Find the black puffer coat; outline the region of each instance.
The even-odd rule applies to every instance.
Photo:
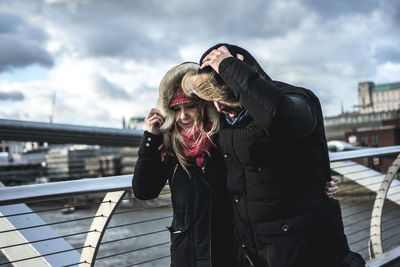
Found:
[[[224,156],[227,168],[227,183],[233,197],[235,227],[243,249],[257,266],[285,267],[290,266],[341,266],[343,260],[350,250],[344,233],[339,202],[328,198],[325,193],[325,182],[330,179],[329,161],[320,104],[316,96],[309,90],[264,78],[251,66],[233,57],[223,60],[219,67],[220,76],[248,112],[248,116],[240,122],[239,126],[232,126],[225,122],[220,132],[220,146]]]
[[[136,197],[143,200],[156,198],[168,180],[171,191],[173,211],[173,217],[172,224],[169,228],[171,236],[171,266],[186,267],[217,267],[234,266],[233,239],[232,210],[231,199],[226,188],[226,173],[223,159],[219,150],[214,149],[210,158],[206,159],[204,173],[198,165],[189,167],[191,178],[183,169],[175,156],[167,156],[163,163],[160,159],[160,153],[157,149],[162,141],[162,136],[145,132],[139,150],[139,157],[135,167],[132,183],[134,193]]]

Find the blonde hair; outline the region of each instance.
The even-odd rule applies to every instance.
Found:
[[[194,122],[192,127],[189,131],[194,134],[197,129],[200,133],[197,137],[195,141],[194,146],[199,145],[202,137],[204,136],[210,140],[215,147],[212,137],[218,132],[220,123],[218,118],[210,119],[207,113],[207,107],[210,103],[204,101],[195,96],[194,96],[196,100],[194,102],[199,113]],[[189,164],[188,160],[183,154],[182,150],[188,148],[183,136],[176,122],[174,122],[174,125],[169,133],[170,133],[170,137],[172,148],[176,155],[179,162],[185,171],[190,175],[188,168]],[[209,122],[211,125],[211,130],[206,130],[206,127]],[[210,151],[205,151],[208,156],[211,156]]]
[[[217,101],[228,106],[235,107],[242,107],[239,101],[235,97],[233,93],[226,84],[221,84],[215,77],[213,73],[200,73],[202,74],[187,73],[182,80],[182,85],[183,91],[187,94],[194,94],[203,99],[207,101]]]

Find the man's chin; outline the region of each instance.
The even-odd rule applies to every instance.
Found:
[[[237,113],[235,112],[229,112],[227,113],[229,117],[233,120],[235,120],[237,117]]]
[[[237,116],[238,113],[234,111],[228,110],[230,111],[222,111],[222,113],[226,116],[230,116],[228,117],[232,120],[235,120]]]

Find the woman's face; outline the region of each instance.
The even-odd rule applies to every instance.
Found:
[[[199,117],[199,111],[197,105],[193,103],[182,103],[184,104],[179,104],[171,107],[171,109],[175,111],[175,121],[180,128],[186,130],[190,130],[195,122]]]

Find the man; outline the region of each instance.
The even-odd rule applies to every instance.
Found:
[[[232,196],[234,208],[234,222],[238,239],[243,253],[248,260],[247,265],[252,266],[284,267],[288,266],[364,266],[364,262],[360,255],[350,251],[343,229],[340,206],[337,200],[331,199],[325,195],[325,182],[330,180],[330,169],[321,109],[318,98],[309,90],[273,80],[267,75],[250,53],[236,45],[218,44],[205,52],[200,61],[201,66],[197,75],[185,77],[182,84],[185,91],[191,91],[206,100],[213,101],[218,111],[224,114],[219,139],[219,144],[224,156],[228,173],[227,184]]]

